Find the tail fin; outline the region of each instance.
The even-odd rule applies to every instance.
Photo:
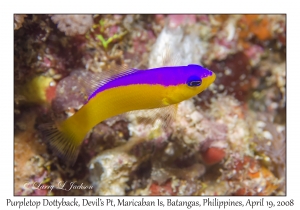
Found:
[[[60,124],[53,122],[49,123],[48,123],[40,125],[39,128],[44,139],[54,153],[58,156],[66,161],[67,165],[71,165],[72,166],[76,162],[80,147],[82,140],[83,139],[78,139],[78,136],[74,135],[75,134],[71,132],[66,129]]]

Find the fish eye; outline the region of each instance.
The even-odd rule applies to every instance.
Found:
[[[194,76],[189,77],[186,83],[188,86],[192,87],[196,87],[201,85],[202,83],[202,81],[200,77],[194,75]]]

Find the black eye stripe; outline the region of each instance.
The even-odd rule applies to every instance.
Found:
[[[201,81],[192,81],[188,83],[188,86],[200,86],[201,85]]]

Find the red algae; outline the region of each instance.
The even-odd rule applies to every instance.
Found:
[[[156,183],[152,183],[149,189],[150,193],[149,195],[157,196],[158,195],[176,195],[178,191],[178,188],[173,189],[171,183],[173,182],[171,181],[167,181],[165,184],[159,185]]]
[[[205,163],[209,165],[212,165],[217,163],[221,161],[222,161],[222,160],[225,156],[225,151],[223,149],[211,147],[212,148],[208,148],[205,152],[202,152],[202,157]]]

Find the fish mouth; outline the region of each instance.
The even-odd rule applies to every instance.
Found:
[[[213,72],[210,73],[212,74],[204,78],[203,79],[205,84],[205,88],[206,88],[215,81],[216,77],[216,74]]]

